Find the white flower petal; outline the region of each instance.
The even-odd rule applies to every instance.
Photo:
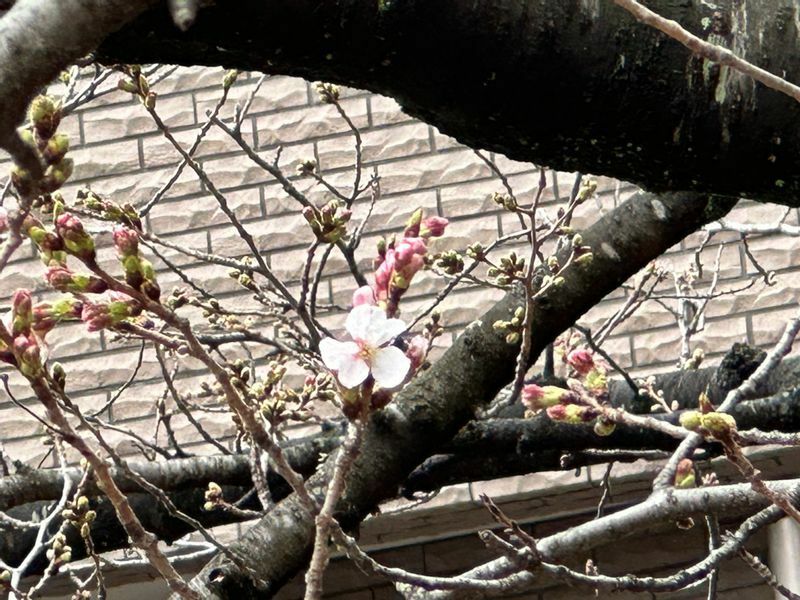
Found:
[[[361,358],[357,356],[353,356],[341,362],[337,376],[341,384],[347,388],[352,388],[358,386],[366,379],[369,374],[369,368],[366,362]]]
[[[388,342],[407,329],[405,321],[395,318],[390,319],[385,319],[381,322],[373,321],[372,326],[367,333],[368,337],[368,343],[373,346],[378,347]]]
[[[351,310],[346,320],[346,328],[351,337],[355,340],[367,340],[367,333],[372,325],[373,320],[385,319],[385,315],[382,310],[372,305],[363,304],[355,307]]]
[[[398,348],[393,346],[388,347],[377,350],[373,358],[371,366],[372,374],[377,384],[384,388],[394,388],[401,384],[407,375],[411,365],[410,361],[403,351]]]
[[[353,342],[341,342],[331,338],[325,338],[320,341],[319,346],[321,356],[323,361],[328,368],[335,371],[340,369],[342,363],[350,360],[358,354],[359,348],[357,344]]]

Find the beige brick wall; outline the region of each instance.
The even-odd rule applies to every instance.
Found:
[[[344,90],[342,104],[362,133],[366,172],[375,168],[382,178],[383,197],[374,210],[371,226],[358,254],[362,266],[369,265],[378,236],[397,232],[417,205],[452,220],[446,236],[436,247],[462,249],[474,240],[488,243],[517,226],[516,218],[497,209],[488,195],[503,188],[478,156],[432,128],[403,114],[393,100],[354,90]],[[168,179],[180,159],[135,100],[123,92],[111,92],[66,117],[61,128],[71,136],[76,171],[63,193],[68,200],[84,184],[116,202],[147,203]],[[317,158],[324,177],[348,191],[352,183],[353,140],[332,106],[320,105],[311,85],[299,79],[270,77],[256,96],[242,130],[261,156],[270,161],[278,144],[283,147],[281,165],[295,185],[319,206],[331,196],[309,178],[297,179],[293,169],[304,158]],[[295,285],[310,237],[295,203],[221,131],[213,126],[197,153],[204,169],[228,200],[280,277]],[[694,340],[713,361],[737,340],[766,346],[777,339],[785,319],[796,311],[800,246],[793,238],[765,236],[752,239],[751,248],[765,268],[777,271],[778,285],[767,288],[760,283],[740,294],[712,301],[705,331]],[[121,343],[106,332],[90,334],[79,324],[62,327],[50,335],[52,356],[63,362],[69,374],[68,391],[86,411],[101,408],[130,377],[139,361],[138,344]],[[172,243],[229,256],[240,256],[247,251],[213,197],[187,168],[146,220],[149,228]],[[680,336],[667,310],[649,302],[608,340],[607,347],[621,364],[639,375],[674,368]],[[220,95],[221,70],[180,67],[154,88],[159,93],[158,108],[175,137],[187,147]],[[104,414],[111,422],[149,439],[154,431],[155,402],[162,392],[159,368],[151,349],[144,351],[136,380]],[[10,457],[34,464],[53,464],[47,449],[39,442],[43,427],[0,394],[0,439]],[[206,265],[168,249],[162,253],[196,279],[239,308],[259,306],[219,267]],[[442,304],[447,333],[443,345],[500,296],[496,291],[464,286]],[[48,295],[41,280],[42,269],[29,246],[24,246],[2,278],[0,302],[6,302],[16,287],[32,288],[40,298]],[[321,288],[320,301],[347,305],[354,286],[343,261],[334,254]],[[719,288],[728,289],[748,281],[756,272],[736,243],[724,250]],[[520,198],[531,198],[539,178],[534,167],[497,156],[496,160]],[[442,281],[423,274],[408,293],[403,307],[408,315],[431,301]],[[633,191],[633,187],[600,177],[599,211],[609,210]],[[616,291],[588,313],[582,323],[596,328],[625,301],[624,291]],[[748,204],[735,209],[733,219],[770,221],[783,215],[782,207]],[[173,427],[191,452],[211,452],[183,416],[173,418]],[[253,90],[260,75],[243,73],[230,92],[232,99],[222,112],[224,117]],[[689,266],[697,234],[670,251],[662,261],[678,270]],[[234,428],[226,415],[199,413],[200,420],[217,439],[232,435]],[[186,361],[181,371],[183,389],[196,386],[205,374],[198,364]],[[18,400],[38,411],[29,391],[12,374],[10,387]],[[598,205],[591,201],[578,210],[576,226],[587,225],[598,213]],[[156,260],[165,294],[180,281]],[[543,210],[553,212],[557,205],[556,186],[550,186],[544,194]],[[558,174],[558,191],[562,200],[572,187],[572,175]],[[134,451],[129,441],[117,433],[108,435],[126,453]],[[111,268],[115,261],[105,234],[103,263]],[[367,200],[357,202],[353,219],[359,221],[367,210]],[[717,240],[703,254],[708,268],[717,250]],[[341,328],[342,316],[324,319],[330,325]],[[798,223],[794,209],[787,222]],[[3,172],[9,167],[8,159],[0,162]],[[165,444],[163,427],[158,442]]]

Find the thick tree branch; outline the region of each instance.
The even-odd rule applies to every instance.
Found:
[[[456,0],[377,2],[370,0],[319,3],[314,0],[223,0],[201,11],[189,32],[178,33],[165,10],[154,9],[106,40],[99,53],[108,62],[163,62],[218,65],[329,80],[395,97],[409,114],[425,120],[467,145],[499,151],[511,157],[560,169],[611,175],[656,190],[694,190],[749,197],[793,205],[800,205],[800,134],[794,126],[800,116],[800,103],[741,74],[699,58],[675,41],[637,21],[612,2],[576,0],[482,0],[466,3]],[[713,3],[653,0],[648,7],[706,40],[710,37],[761,68],[800,82],[800,67],[794,59],[800,49],[797,2],[790,0],[748,5],[746,15],[736,0],[719,0]]]
[[[714,514],[748,514],[769,506],[769,502],[747,484],[704,487],[687,490],[669,489],[655,492],[645,501],[631,507],[552,535],[537,541],[537,548],[544,561],[555,563],[577,556],[586,557],[592,549],[611,542],[618,543],[641,532],[651,526],[669,520],[677,520],[686,516]],[[464,579],[493,579],[502,578],[498,591],[505,592],[523,588],[535,582],[538,573],[521,571],[505,557],[480,566],[460,576]],[[796,506],[800,493],[800,480],[782,480],[770,482],[770,488],[787,495]],[[458,591],[441,591],[409,596],[414,598],[423,597],[429,600],[442,600],[463,597]],[[780,517],[780,511],[775,507],[770,507],[754,525],[763,525]]]
[[[39,173],[41,168],[35,153],[23,143],[15,130],[22,123],[29,100],[44,87],[53,81],[62,69],[95,49],[102,39],[119,28],[153,4],[157,0],[61,0],[54,2],[47,0],[19,0],[0,19],[0,125],[0,146],[11,154],[20,165],[35,175]]]

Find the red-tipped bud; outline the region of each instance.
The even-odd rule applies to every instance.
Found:
[[[567,404],[558,404],[547,408],[547,414],[553,421],[562,422],[569,424],[581,424],[590,422],[597,417],[597,411],[593,408],[585,405]]]
[[[413,373],[417,371],[422,365],[427,357],[428,345],[428,341],[421,335],[416,335],[407,341],[407,347],[405,353],[411,362],[411,367],[410,372]]]
[[[62,213],[56,219],[56,231],[63,241],[65,249],[75,256],[86,262],[93,262],[95,258],[95,247],[93,238],[85,231],[83,225],[78,217],[70,213]]]
[[[34,377],[42,373],[42,368],[40,347],[34,335],[20,335],[14,338],[14,353],[16,356],[19,370],[25,375],[29,377]]]
[[[81,273],[74,273],[64,265],[56,264],[49,267],[45,273],[45,278],[48,284],[55,289],[62,292],[83,293],[101,293],[107,290],[107,284],[99,278],[89,275]]]
[[[419,236],[423,238],[434,237],[439,237],[443,235],[446,227],[449,223],[448,219],[441,217],[435,216],[433,217],[429,217],[423,220],[420,227]]]
[[[67,296],[52,302],[44,302],[36,304],[33,308],[33,323],[32,327],[40,336],[44,336],[48,332],[59,322],[71,320],[80,320],[82,311],[82,302],[71,296]]]
[[[25,289],[19,289],[14,292],[12,299],[12,336],[29,333],[33,322],[32,301],[30,291]]]
[[[141,311],[141,307],[133,300],[125,296],[112,293],[107,299],[107,301],[96,302],[90,301],[84,303],[81,315],[81,320],[85,322],[89,331],[96,331],[114,326],[131,317],[138,315]]]
[[[524,405],[531,411],[535,411],[561,404],[571,404],[575,402],[579,399],[576,393],[570,390],[551,385],[545,386],[540,386],[536,384],[528,384],[522,387],[521,395],[521,399]]]
[[[584,349],[578,349],[570,352],[567,357],[567,362],[575,371],[581,375],[585,375],[595,367],[592,353]]]
[[[139,234],[134,230],[121,225],[114,228],[113,235],[114,244],[121,259],[130,256],[134,256],[138,254],[138,250]]]

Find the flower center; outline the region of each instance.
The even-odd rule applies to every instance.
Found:
[[[371,364],[373,358],[378,348],[372,346],[362,341],[358,341],[359,350],[358,354],[363,360],[369,364]]]

